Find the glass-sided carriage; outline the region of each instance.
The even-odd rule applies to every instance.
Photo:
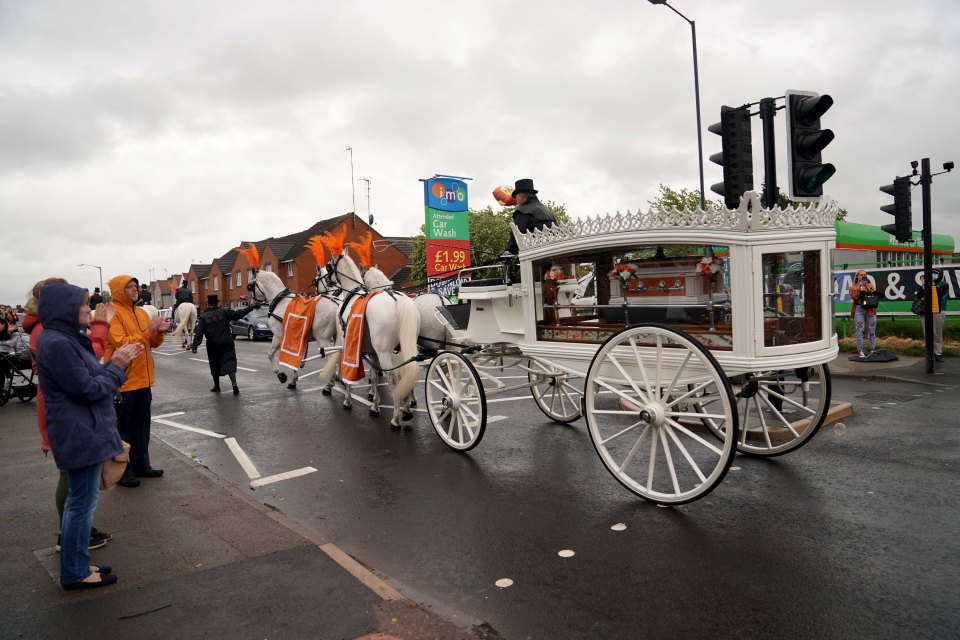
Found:
[[[690,502],[709,492],[722,480],[736,451],[772,457],[797,449],[809,440],[823,423],[830,404],[830,378],[827,364],[839,351],[831,317],[829,257],[834,246],[837,206],[831,201],[807,208],[761,209],[757,195],[751,191],[738,209],[706,212],[663,209],[585,219],[526,234],[514,232],[520,248],[519,273],[506,267],[494,271],[466,270],[459,297],[465,303],[451,308],[453,342],[473,346],[461,352],[441,351],[429,365],[426,383],[427,411],[439,435],[451,447],[465,451],[477,445],[486,429],[486,396],[528,387],[541,411],[558,422],[571,422],[584,414],[593,443],[607,468],[623,485],[641,497],[664,504]],[[529,377],[526,384],[506,385],[497,376],[507,367],[522,367]]]

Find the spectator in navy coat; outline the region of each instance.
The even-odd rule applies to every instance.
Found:
[[[62,521],[60,578],[64,590],[99,587],[114,583],[118,579],[108,567],[91,567],[88,547],[93,518],[98,499],[102,463],[123,452],[112,398],[126,378],[125,370],[132,360],[144,350],[141,344],[126,345],[114,351],[108,364],[101,364],[95,355],[86,330],[90,325],[89,293],[84,289],[64,283],[52,283],[44,287],[38,306],[38,315],[44,327],[37,344],[37,363],[41,388],[46,399],[48,436],[55,461],[58,467],[68,472],[68,493]]]

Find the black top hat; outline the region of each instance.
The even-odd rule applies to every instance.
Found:
[[[520,179],[515,182],[514,195],[522,193],[529,193],[535,196],[538,192],[534,187],[532,179],[526,178],[524,179]]]
[[[219,304],[219,300],[218,295],[213,294],[215,295],[208,295],[207,298],[207,302],[208,306],[215,306]]]

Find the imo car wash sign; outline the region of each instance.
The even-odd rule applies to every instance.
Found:
[[[437,277],[447,275],[460,270],[470,265],[470,249],[467,186],[465,182],[457,179],[445,177],[435,177],[424,181],[426,232],[426,271],[428,277]]]

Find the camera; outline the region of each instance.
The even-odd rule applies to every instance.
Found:
[[[951,171],[954,167],[954,163],[953,161],[943,162],[943,169],[946,171]]]

